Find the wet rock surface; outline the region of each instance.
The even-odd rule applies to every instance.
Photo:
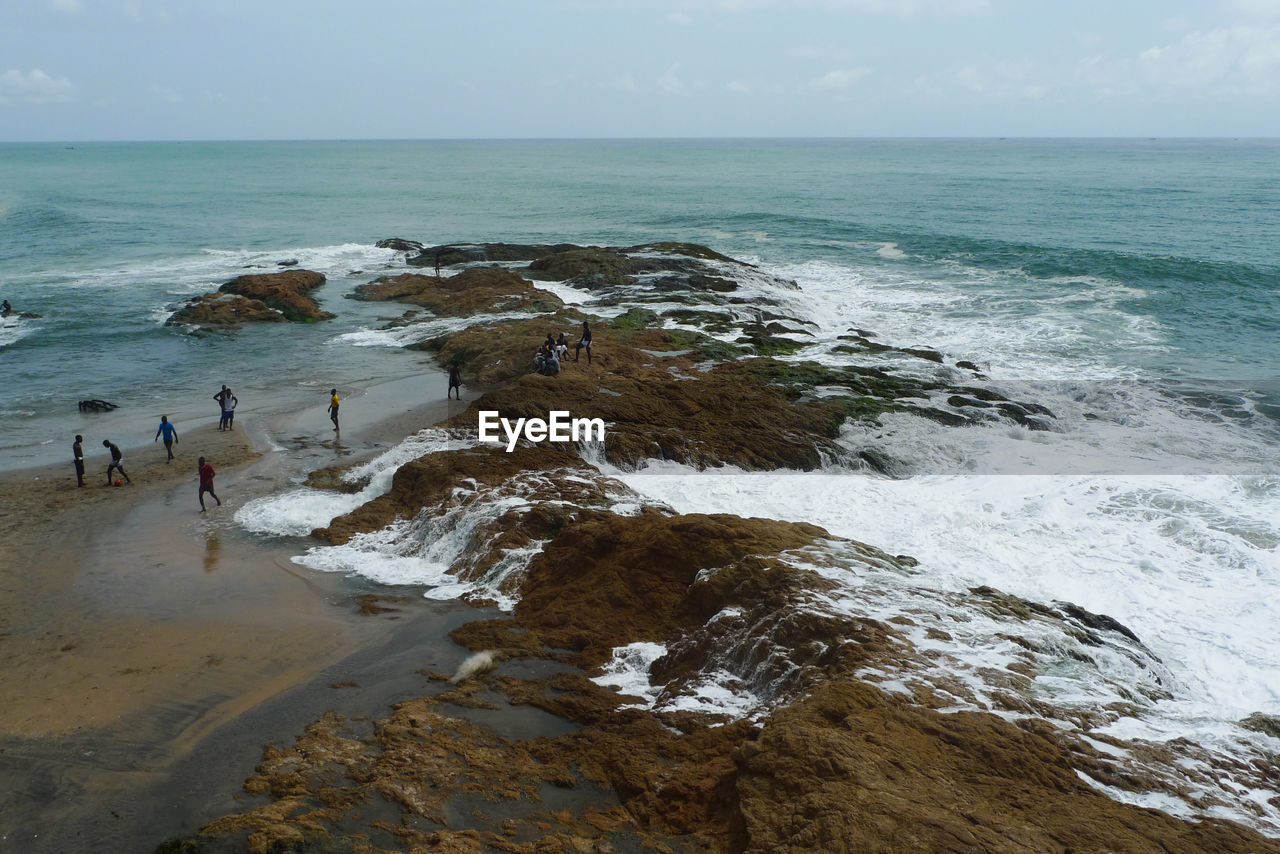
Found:
[[[326,282],[324,275],[317,272],[299,269],[292,269],[276,273],[242,275],[221,286],[219,293],[234,294],[261,302],[281,313],[286,321],[309,322],[331,319],[334,315],[321,309],[309,294]]]
[[[246,322],[283,322],[287,320],[282,312],[269,306],[265,302],[238,294],[211,292],[194,298],[168,318],[165,325],[194,325],[202,327],[235,327]]]
[[[438,316],[460,316],[511,311],[547,312],[561,308],[562,302],[548,291],[537,289],[528,281],[515,274],[497,267],[476,267],[448,277],[440,277],[408,273],[382,278],[357,288],[351,297],[358,300],[395,301],[421,306]]]

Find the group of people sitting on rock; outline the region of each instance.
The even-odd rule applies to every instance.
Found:
[[[551,332],[535,354],[534,362],[536,371],[540,374],[554,376],[560,372],[562,364],[566,362],[570,346],[563,331],[556,339]],[[582,351],[585,347],[589,365],[591,361],[591,347],[592,337],[588,322],[583,320],[581,336],[574,348],[575,354],[574,362],[578,361]]]

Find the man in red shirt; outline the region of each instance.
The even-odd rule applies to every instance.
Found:
[[[206,510],[203,497],[207,491],[216,501],[219,507],[221,502],[214,491],[213,482],[215,471],[211,464],[207,463],[204,457],[198,458],[198,471],[200,480],[200,484],[198,496],[200,503],[202,512]]]

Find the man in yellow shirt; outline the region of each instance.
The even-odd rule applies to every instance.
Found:
[[[329,408],[329,414],[334,426],[334,431],[339,431],[339,423],[338,419],[339,405],[339,398],[336,389],[331,389],[331,402]]]

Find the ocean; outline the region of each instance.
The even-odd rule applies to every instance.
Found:
[[[698,242],[796,284],[771,295],[816,332],[794,359],[835,360],[838,336],[859,328],[894,346],[934,348],[1055,411],[1060,430],[1039,432],[1003,425],[950,429],[905,414],[846,429],[841,441],[878,450],[900,464],[895,478],[840,472],[765,475],[655,464],[637,473],[606,469],[642,495],[683,512],[727,512],[809,522],[922,563],[910,586],[884,578],[884,597],[929,599],[985,585],[1038,602],[1068,602],[1114,618],[1133,631],[1160,664],[1169,696],[1112,725],[1106,735],[1168,743],[1181,738],[1223,755],[1275,755],[1280,739],[1238,725],[1252,716],[1280,716],[1280,226],[1280,140],[995,140],[703,140],[0,144],[0,294],[17,312],[0,322],[0,467],[15,468],[66,460],[74,433],[84,433],[90,449],[105,435],[123,446],[150,444],[160,413],[182,427],[217,415],[211,396],[225,382],[239,396],[241,420],[326,404],[330,386],[356,407],[362,388],[430,368],[425,355],[401,346],[424,337],[432,322],[388,329],[399,309],[344,299],[358,284],[404,268],[403,254],[373,246],[393,235],[428,243],[490,242],[628,245],[658,241]],[[293,261],[329,277],[317,295],[336,320],[202,335],[163,322],[185,300],[245,272]],[[427,555],[335,552],[298,540],[299,562],[455,597],[467,591],[447,577],[451,543],[442,535]],[[1226,815],[1280,836],[1276,791],[1243,774],[1238,781],[1188,782],[1194,796],[1112,794],[1182,815]],[[297,537],[357,500],[295,490],[262,499],[235,518],[253,537]],[[1125,700],[1123,661],[1111,669],[1065,668],[1047,683],[1051,702],[1085,707]],[[940,653],[957,672],[977,674],[1001,655],[990,635],[976,630]],[[428,432],[366,465],[378,473],[365,491],[384,489],[395,465],[444,441]],[[112,413],[84,415],[75,404],[91,397],[118,404]],[[644,684],[643,654],[634,673],[618,667],[618,684]],[[749,715],[751,699],[738,696],[722,708]],[[590,293],[558,290],[592,312]]]

